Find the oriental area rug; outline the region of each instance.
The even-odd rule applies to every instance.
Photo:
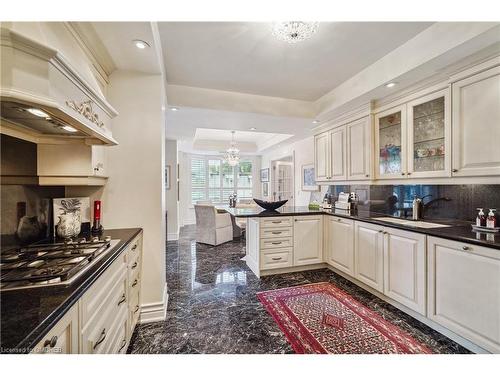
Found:
[[[432,351],[398,327],[389,322],[376,312],[363,305],[347,293],[330,283],[323,282],[300,286],[261,292],[257,294],[258,298],[280,327],[296,353],[369,354],[430,354]]]

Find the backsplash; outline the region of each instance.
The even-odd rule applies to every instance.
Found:
[[[359,209],[368,209],[389,214],[404,216],[405,212],[411,216],[411,206],[413,197],[416,193],[420,197],[428,196],[424,199],[424,204],[428,204],[424,210],[424,218],[453,218],[471,221],[475,219],[477,207],[490,208],[500,208],[500,185],[336,185],[328,187],[328,192],[336,197],[339,192],[356,192],[359,197]],[[322,200],[324,194],[316,193],[310,199]],[[429,204],[430,200],[442,198],[442,199]]]

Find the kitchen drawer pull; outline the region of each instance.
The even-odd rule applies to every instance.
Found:
[[[280,242],[272,242],[273,245],[277,245],[282,243],[282,241],[278,241]]]
[[[54,348],[57,343],[58,337],[59,336],[54,336],[49,340],[50,339],[45,340],[43,347],[51,346],[49,347]]]
[[[138,312],[139,310],[139,305],[136,305],[136,307],[134,311],[134,314]]]
[[[283,232],[281,231],[274,231],[270,233],[274,234],[280,234]]]
[[[452,169],[452,173],[453,171],[454,173],[458,172],[458,169]]]
[[[273,257],[272,260],[277,261],[282,259],[282,257]]]
[[[136,244],[130,249],[133,251],[135,251],[137,248],[137,244]]]
[[[122,342],[122,344],[119,350],[119,352],[121,352],[123,348],[124,348],[126,344],[126,340],[124,339]]]
[[[131,266],[131,269],[135,269],[137,266],[138,265],[137,262],[133,262],[135,263]]]
[[[337,218],[337,221],[339,222],[343,221],[339,218]]]
[[[104,328],[101,333],[99,340],[94,344],[93,348],[94,350],[105,340],[106,336],[106,329]]]
[[[131,286],[132,288],[136,286],[138,282],[138,281],[139,280],[135,279]]]
[[[473,250],[468,246],[463,246],[462,249],[466,251]]]
[[[126,301],[126,297],[124,292],[123,294],[119,302],[118,301],[118,306],[119,306]]]
[[[383,230],[379,230],[378,233],[382,233],[383,235],[384,231]]]
[[[278,224],[282,222],[281,220],[277,221],[272,221],[273,224]]]

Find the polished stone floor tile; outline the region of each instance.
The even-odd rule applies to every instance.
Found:
[[[169,241],[167,247],[167,281],[169,297],[166,321],[137,325],[128,349],[130,353],[294,353],[278,326],[266,311],[256,297],[258,291],[274,289],[317,282],[328,281],[333,283],[349,293],[362,303],[381,314],[387,320],[403,329],[438,353],[468,353],[466,349],[442,335],[333,272],[326,269],[270,276],[259,279],[252,273],[241,259],[245,254],[245,241],[234,241],[215,247],[198,244],[194,241],[195,226],[183,227],[179,241]]]

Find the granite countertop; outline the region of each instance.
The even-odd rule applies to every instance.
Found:
[[[102,237],[109,236],[113,239],[121,240],[112,250],[90,268],[80,277],[71,284],[67,285],[0,291],[1,316],[0,337],[0,353],[27,353],[42,339],[57,322],[78,300],[83,294],[111,264],[134,238],[142,232],[142,228],[131,228],[127,229],[119,229],[105,230]]]
[[[355,212],[331,209],[326,209],[312,210],[304,206],[294,206],[288,207],[284,206],[275,211],[266,211],[259,207],[247,208],[224,208],[227,212],[236,217],[242,218],[259,217],[287,216],[308,215],[316,215],[321,214],[347,218],[404,230],[421,233],[432,236],[474,244],[497,249],[500,249],[500,233],[487,233],[474,231],[471,227],[472,222],[468,221],[452,219],[425,219],[421,221],[441,223],[450,226],[437,228],[424,228],[408,225],[404,225],[380,220],[376,220],[385,217],[391,217],[391,215],[369,210],[360,209]]]

